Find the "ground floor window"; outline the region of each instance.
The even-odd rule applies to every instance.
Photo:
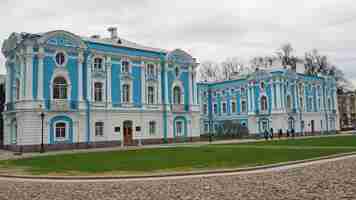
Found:
[[[176,136],[183,136],[183,121],[176,121]]]
[[[55,128],[56,138],[65,138],[66,136],[66,123],[62,122],[60,122],[56,124]]]
[[[154,121],[150,121],[149,124],[149,134],[151,135],[155,135],[156,133],[156,122]]]
[[[95,136],[103,136],[104,134],[104,122],[96,122],[95,125]]]

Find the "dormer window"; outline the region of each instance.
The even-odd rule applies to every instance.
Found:
[[[94,71],[103,71],[103,59],[101,58],[95,58],[94,61]]]
[[[58,52],[57,54],[56,52],[55,58],[56,64],[60,66],[63,66],[65,64],[66,60],[66,54],[65,56],[64,52]]]
[[[122,61],[122,73],[129,73],[129,71],[130,63],[127,61]]]

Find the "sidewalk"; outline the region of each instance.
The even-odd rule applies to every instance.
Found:
[[[89,152],[117,151],[133,150],[138,149],[164,148],[181,147],[197,147],[210,144],[236,144],[243,143],[258,142],[262,142],[266,140],[262,139],[232,139],[230,140],[218,140],[210,142],[208,141],[202,141],[191,143],[182,143],[162,144],[150,145],[138,146],[122,147],[120,146],[108,148],[101,148],[79,149],[67,150],[53,151],[42,153],[36,152],[28,153],[24,153],[21,155],[15,155],[14,152],[4,150],[0,150],[0,160],[15,159],[26,158],[38,156],[42,156],[62,154],[84,153]],[[316,138],[327,137],[350,136],[352,132],[343,132],[342,134],[332,135],[303,136],[295,137],[294,139]],[[280,139],[282,140],[293,139],[289,138],[284,137]],[[276,136],[274,140],[279,140]]]

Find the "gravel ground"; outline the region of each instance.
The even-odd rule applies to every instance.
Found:
[[[138,200],[140,199],[151,200],[164,200],[173,199],[192,200],[207,199],[211,200],[246,199],[252,200],[277,199],[283,200],[287,199],[314,200],[324,199],[337,200],[342,199],[347,200],[356,199],[356,157],[343,160],[311,165],[304,167],[272,172],[261,173],[200,178],[193,178],[166,180],[144,181],[127,181],[105,182],[77,183],[63,182],[50,183],[44,182],[24,182],[4,180],[0,179],[0,200],[5,199],[41,199],[45,200],[50,199],[66,200],[73,199],[94,200],[102,199],[106,200],[113,199]]]

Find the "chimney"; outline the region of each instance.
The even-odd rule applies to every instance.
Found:
[[[109,27],[108,30],[109,31],[111,35],[111,39],[117,39],[118,37],[117,31],[117,27]]]

